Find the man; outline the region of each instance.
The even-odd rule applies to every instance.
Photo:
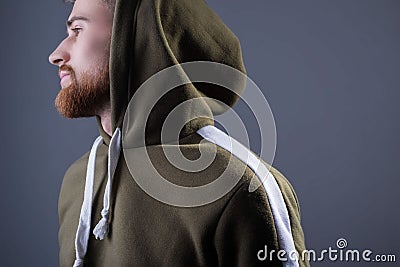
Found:
[[[213,126],[213,114],[219,114],[234,104],[244,86],[239,77],[233,86],[233,92],[220,86],[186,81],[183,67],[177,75],[186,82],[158,98],[157,83],[140,92],[141,86],[152,76],[166,68],[186,62],[201,61],[222,63],[245,73],[238,40],[213,11],[201,0],[76,0],[67,22],[68,35],[50,56],[48,60],[59,68],[61,89],[54,103],[61,114],[69,118],[97,116],[100,134],[91,150],[71,166],[64,177],[59,200],[59,220],[60,266],[300,266],[309,266],[301,257],[298,262],[292,254],[300,253],[305,249],[297,199],[291,186],[281,173],[253,156],[252,161],[269,167],[270,175],[265,183],[253,192],[248,191],[252,178],[259,175],[259,170],[221,143],[232,140]],[[216,199],[195,204],[195,194],[176,193],[182,188],[198,188],[217,181],[222,175],[235,182],[230,190]],[[214,155],[212,163],[206,168],[196,172],[178,168],[167,158],[165,148],[178,148],[185,158],[193,162],[205,155]],[[190,103],[190,107],[172,116],[175,121],[183,122],[179,130],[179,140],[162,140],[162,131],[169,114],[182,103]],[[150,184],[157,175],[180,187],[178,191],[169,191],[163,199],[147,190],[146,181]],[[156,184],[155,189],[164,194],[165,187]],[[291,255],[281,256],[279,249]],[[176,75],[170,75],[165,84]]]

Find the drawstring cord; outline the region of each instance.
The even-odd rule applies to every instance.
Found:
[[[108,180],[106,186],[103,202],[103,208],[101,212],[102,218],[99,222],[94,229],[93,233],[97,239],[103,240],[108,232],[108,227],[109,223],[108,219],[110,208],[110,199],[112,186],[112,182],[115,170],[118,162],[120,151],[121,135],[120,130],[121,129],[117,128],[110,142],[108,154]]]
[[[84,195],[84,199],[82,204],[78,227],[76,234],[75,244],[76,252],[76,258],[73,267],[79,267],[83,266],[83,260],[87,251],[87,247],[89,238],[91,222],[92,203],[95,165],[95,160],[98,147],[102,144],[103,139],[100,135],[94,142],[89,155],[86,177]],[[114,133],[111,139],[108,154],[108,177],[103,200],[103,208],[101,212],[102,218],[93,230],[93,233],[97,239],[103,240],[108,233],[109,227],[110,199],[111,199],[112,185],[113,178],[118,161],[121,149],[121,132],[119,128],[117,128]]]

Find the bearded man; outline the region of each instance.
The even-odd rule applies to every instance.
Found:
[[[54,102],[58,110],[66,118],[74,118],[96,116],[100,135],[95,141],[91,150],[71,165],[64,177],[59,198],[59,266],[308,266],[308,260],[298,257],[305,249],[298,202],[292,187],[281,173],[252,154],[248,154],[249,160],[226,144],[235,141],[214,126],[214,115],[222,113],[235,104],[244,88],[241,78],[233,79],[231,92],[218,85],[187,81],[185,62],[212,62],[225,65],[244,73],[240,44],[235,36],[203,0],[76,0],[67,22],[68,35],[49,57],[49,61],[58,67],[61,89]],[[196,171],[180,169],[169,160],[165,148],[184,154],[185,159],[194,162],[203,156],[214,155],[207,168]],[[214,186],[207,193],[213,194],[226,185],[232,185],[227,192],[211,200],[197,202],[196,192],[209,184]],[[181,123],[175,140],[162,138],[164,125],[173,111],[173,121]],[[178,75],[170,75],[162,82],[153,82],[144,90],[139,90],[154,75],[173,66],[178,66]],[[177,77],[185,82],[158,97],[160,93],[156,88]],[[253,177],[262,181],[261,186],[249,191]],[[152,183],[158,175],[171,183]],[[176,185],[176,190],[165,190],[171,184]],[[190,103],[179,111],[178,107],[184,103]],[[223,183],[217,183],[222,176],[226,178]]]

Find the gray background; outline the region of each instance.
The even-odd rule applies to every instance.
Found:
[[[248,74],[264,92],[272,108],[277,125],[278,141],[274,165],[286,175],[295,188],[301,204],[302,220],[308,248],[318,250],[334,247],[337,239],[343,237],[352,249],[370,249],[377,253],[396,254],[399,262],[400,254],[398,175],[400,171],[399,121],[400,51],[400,0],[362,0],[244,1],[232,0],[226,1],[208,0],[210,4],[240,39]],[[1,103],[0,107],[2,151],[1,156],[0,205],[1,266],[56,266],[58,257],[57,230],[58,226],[57,199],[63,175],[69,165],[89,149],[98,132],[94,119],[66,120],[59,115],[52,104],[59,88],[56,68],[47,63],[47,56],[65,35],[65,22],[70,10],[60,0],[22,1],[0,1],[1,49]],[[323,261],[312,266],[350,266],[354,265],[377,266],[379,264],[345,263]],[[396,266],[388,263],[379,266]]]

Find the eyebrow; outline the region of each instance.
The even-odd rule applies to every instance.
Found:
[[[79,16],[75,16],[71,18],[66,22],[67,29],[68,27],[69,29],[71,25],[74,21],[81,20],[88,22],[90,21],[87,17]]]

